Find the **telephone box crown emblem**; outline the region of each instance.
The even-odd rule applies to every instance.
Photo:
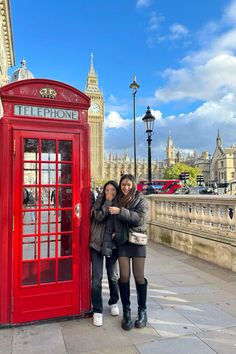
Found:
[[[41,97],[46,98],[52,98],[54,99],[56,97],[57,93],[54,89],[47,87],[40,89],[39,94],[40,92]]]

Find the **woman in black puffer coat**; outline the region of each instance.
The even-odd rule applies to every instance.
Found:
[[[110,298],[108,302],[111,310],[111,315],[115,316],[119,314],[119,309],[117,303],[119,298],[118,279],[117,249],[114,249],[111,242],[108,257],[104,257],[102,250],[104,241],[104,237],[106,225],[107,222],[111,216],[108,208],[112,206],[117,195],[118,185],[115,181],[111,180],[104,185],[102,194],[98,196],[92,209],[91,236],[90,242],[91,254],[92,276],[92,295],[93,317],[93,324],[100,327],[103,323],[103,308],[102,289],[103,267],[104,259],[106,264],[107,275],[110,292]]]
[[[147,203],[142,193],[137,190],[135,180],[133,176],[128,174],[122,176],[119,185],[119,190],[117,204],[108,208],[109,212],[113,217],[111,217],[106,225],[106,229],[104,239],[104,244],[108,245],[106,249],[109,249],[109,242],[111,242],[111,236],[115,231],[115,236],[113,237],[118,249],[118,256],[120,272],[119,286],[121,299],[123,307],[123,311],[122,328],[129,331],[133,326],[131,318],[130,301],[130,259],[132,259],[132,269],[135,280],[137,293],[138,307],[138,314],[135,323],[135,328],[141,328],[146,326],[147,320],[146,308],[147,286],[147,281],[144,277],[144,270],[146,254],[146,246],[131,244],[128,240],[129,229],[136,232],[146,233],[146,222],[148,210]]]

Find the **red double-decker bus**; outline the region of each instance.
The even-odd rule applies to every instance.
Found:
[[[155,194],[171,194],[175,193],[176,190],[182,187],[181,180],[177,179],[170,179],[168,180],[162,179],[158,180],[152,180],[152,186]],[[137,183],[137,189],[145,194],[145,192],[148,187],[148,181],[146,180],[142,180]]]

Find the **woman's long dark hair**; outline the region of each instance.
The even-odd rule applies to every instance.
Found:
[[[106,197],[105,190],[108,184],[109,186],[109,184],[113,185],[116,190],[116,195],[118,195],[119,188],[117,182],[114,180],[110,180],[108,181],[104,184],[104,185],[102,193],[102,198],[103,202],[105,201]]]
[[[135,178],[133,175],[129,174],[124,174],[121,178],[119,184],[119,189],[118,202],[119,206],[124,207],[126,207],[131,204],[135,197],[135,195],[137,188]],[[123,180],[124,180],[127,179],[131,181],[132,183],[132,187],[128,194],[126,195],[125,196],[121,190],[121,184]]]

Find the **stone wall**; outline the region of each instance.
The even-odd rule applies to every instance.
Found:
[[[208,261],[236,272],[236,243],[235,220],[236,197],[204,196],[178,196],[160,195],[158,196],[147,196],[150,206],[150,217],[148,222],[149,234],[150,239],[156,242],[161,243],[179,250],[186,253]]]

